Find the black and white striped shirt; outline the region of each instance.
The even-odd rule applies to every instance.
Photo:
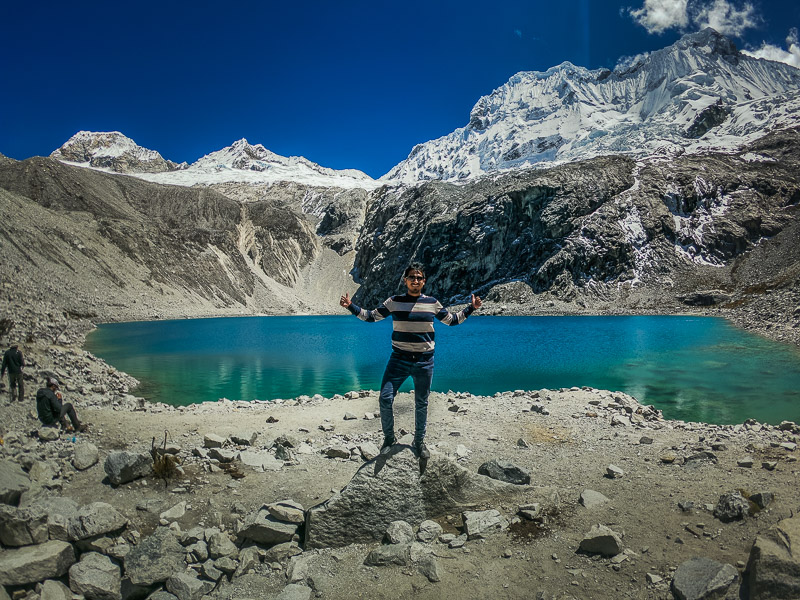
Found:
[[[392,347],[398,351],[408,353],[424,353],[433,352],[435,344],[435,335],[433,321],[434,317],[446,325],[454,326],[463,322],[475,310],[471,304],[457,313],[448,312],[439,301],[432,297],[423,295],[415,296],[406,294],[389,297],[379,308],[369,311],[351,303],[347,308],[360,319],[367,322],[377,322],[391,315],[393,320]]]

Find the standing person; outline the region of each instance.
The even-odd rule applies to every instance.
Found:
[[[57,379],[50,377],[47,381],[45,387],[38,390],[36,398],[38,416],[43,425],[47,426],[54,427],[60,424],[61,428],[69,432],[72,430],[67,422],[66,416],[70,420],[75,431],[84,432],[89,428],[86,425],[81,423],[78,418],[75,409],[71,403],[62,404],[58,391],[59,383]]]
[[[469,305],[458,313],[450,313],[435,298],[423,295],[422,290],[426,280],[422,266],[413,262],[405,271],[403,279],[408,291],[404,294],[390,297],[378,308],[368,311],[355,305],[346,293],[340,298],[340,304],[363,321],[377,322],[391,315],[393,320],[392,351],[382,379],[379,404],[384,441],[381,450],[382,455],[387,453],[396,440],[394,430],[393,401],[401,385],[409,376],[413,378],[415,397],[415,431],[413,449],[419,458],[428,459],[430,454],[424,442],[426,430],[428,399],[433,372],[435,337],[433,318],[449,326],[458,325],[483,304],[481,299],[473,294]]]
[[[25,366],[23,354],[19,349],[18,344],[13,343],[3,356],[2,365],[0,369],[0,379],[5,375],[6,370],[8,370],[11,401],[13,403],[18,395],[18,401],[24,401],[23,367]]]

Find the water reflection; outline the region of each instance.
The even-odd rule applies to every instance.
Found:
[[[663,410],[668,417],[722,423],[734,423],[752,417],[765,422],[800,421],[800,352],[736,330],[720,319],[691,317],[530,317],[472,318],[459,328],[436,327],[437,351],[433,390],[465,391],[488,396],[498,391],[583,386],[624,391]],[[99,327],[87,340],[87,349],[145,382],[137,393],[176,405],[226,398],[243,400],[287,398],[318,393],[327,396],[355,389],[377,389],[390,349],[391,323],[365,324],[351,317],[255,317],[114,324]]]

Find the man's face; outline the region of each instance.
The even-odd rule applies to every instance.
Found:
[[[423,274],[417,270],[412,270],[406,275],[404,279],[409,295],[416,296],[420,295],[425,282]]]

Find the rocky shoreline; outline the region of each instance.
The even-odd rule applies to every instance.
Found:
[[[148,403],[132,394],[137,382],[79,348],[86,324],[66,318],[34,321],[42,343],[29,346],[28,401],[10,406],[3,398],[2,482],[22,480],[19,494],[8,496],[2,510],[0,565],[6,595],[17,600],[58,597],[115,598],[439,598],[453,594],[508,598],[642,598],[707,597],[696,582],[724,581],[720,597],[783,598],[758,560],[784,536],[795,540],[798,426],[749,423],[727,426],[670,421],[625,394],[591,389],[512,391],[486,398],[458,393],[432,394],[429,439],[433,454],[420,487],[417,460],[403,444],[387,459],[375,458],[380,441],[376,392],[358,391],[332,398],[306,397],[274,402],[222,402],[179,407]],[[64,380],[67,396],[92,426],[88,434],[50,439],[38,428],[31,396],[43,373],[52,373]],[[800,589],[785,569],[799,560],[789,549],[781,556],[780,583],[793,594]],[[397,399],[398,423],[411,429],[414,403],[407,393]],[[530,483],[501,483],[480,473],[530,475]],[[352,531],[371,531],[372,539],[348,536]],[[420,490],[448,490],[430,499]],[[175,467],[164,476],[163,456]],[[350,522],[318,516],[324,510]]]

